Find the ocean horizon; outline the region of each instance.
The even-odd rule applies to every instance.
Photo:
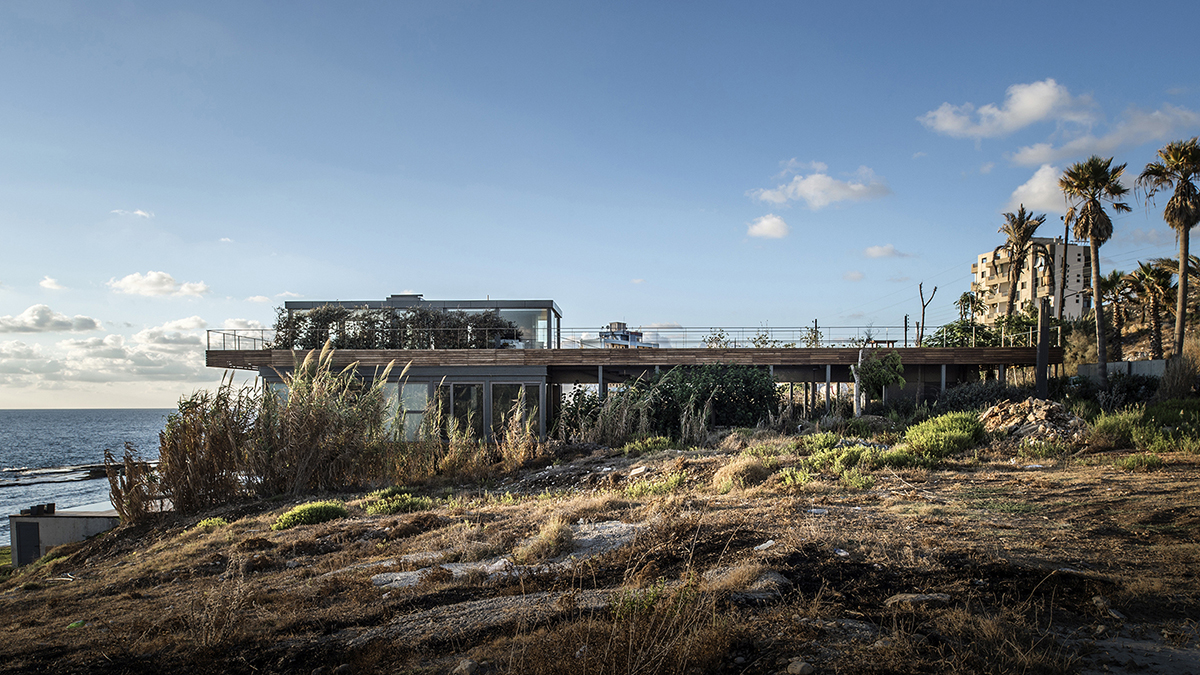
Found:
[[[173,408],[33,408],[29,409],[0,409],[0,505],[4,510],[3,516],[14,515],[34,504],[55,503],[58,510],[98,504],[105,505],[109,499],[109,485],[107,479],[84,479],[82,474],[59,470],[66,467],[103,463],[106,448],[121,458],[127,441],[144,460],[158,459],[158,436]],[[0,518],[0,546],[10,544],[8,517]]]

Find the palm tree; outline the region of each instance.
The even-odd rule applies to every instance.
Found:
[[[1176,289],[1171,273],[1162,268],[1144,262],[1139,264],[1139,268],[1126,277],[1140,301],[1147,304],[1151,322],[1151,359],[1163,359],[1162,332],[1162,308],[1168,306]]]
[[[1187,294],[1185,312],[1192,323],[1196,323],[1196,318],[1200,313],[1200,302],[1197,298],[1197,286],[1200,286],[1200,258],[1193,254],[1188,254],[1187,273]],[[1149,263],[1156,267],[1164,269],[1173,276],[1178,275],[1179,271],[1178,259],[1173,258],[1152,258]],[[1174,313],[1178,316],[1178,308]]]
[[[1144,192],[1147,200],[1160,190],[1174,189],[1174,193],[1166,205],[1163,216],[1168,225],[1176,231],[1179,247],[1179,261],[1188,260],[1190,230],[1200,222],[1200,193],[1195,182],[1200,173],[1200,146],[1194,136],[1191,140],[1171,142],[1158,151],[1159,162],[1149,163],[1137,179],[1137,184]],[[1179,275],[1179,291],[1177,295],[1173,355],[1182,355],[1188,291],[1188,275]]]
[[[968,291],[961,294],[959,298],[954,304],[958,307],[961,321],[975,321],[976,314],[986,311],[986,305],[980,296],[976,293],[972,291]]]
[[[1113,360],[1123,360],[1123,336],[1124,322],[1128,315],[1130,301],[1134,299],[1134,286],[1130,279],[1121,271],[1113,270],[1107,275],[1101,278],[1101,293],[1110,310],[1113,321],[1113,335],[1114,339],[1110,355]]]
[[[1065,170],[1059,181],[1059,187],[1070,204],[1064,220],[1069,225],[1073,224],[1076,239],[1089,239],[1093,299],[1097,340],[1098,374],[1102,388],[1108,389],[1107,364],[1103,311],[1100,294],[1099,247],[1111,237],[1113,228],[1111,219],[1103,208],[1103,202],[1107,200],[1115,211],[1130,212],[1130,206],[1117,200],[1129,191],[1119,182],[1126,165],[1111,166],[1113,158],[1104,159],[1094,155],[1084,161],[1074,164]]]
[[[1005,221],[998,231],[1006,235],[1006,243],[994,249],[992,261],[993,270],[1001,252],[1006,253],[1009,259],[1008,277],[1009,285],[1006,315],[1013,315],[1017,293],[1017,283],[1027,258],[1036,245],[1032,240],[1037,228],[1047,219],[1045,214],[1034,216],[1031,212],[1027,212],[1022,203],[1016,213],[1003,213]]]

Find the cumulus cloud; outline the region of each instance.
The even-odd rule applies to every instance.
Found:
[[[636,284],[640,284],[644,283],[645,279],[641,278],[633,278],[635,279],[631,279],[631,283]]]
[[[789,232],[789,227],[783,219],[773,214],[768,214],[754,220],[748,227],[747,234],[752,237],[777,239],[782,238],[787,236]]]
[[[54,290],[61,290],[66,289],[57,280],[52,278],[47,275],[38,284],[43,288]]]
[[[1065,87],[1048,78],[1042,81],[1025,84],[1014,84],[1007,89],[1003,105],[987,104],[976,109],[970,102],[955,106],[948,102],[916,119],[926,127],[938,133],[953,137],[978,139],[1002,136],[1044,120],[1088,124],[1092,123],[1091,101],[1089,97],[1072,97]]]
[[[203,329],[207,327],[207,322],[199,316],[195,315],[186,318],[166,322],[161,328],[167,330],[182,331]]]
[[[231,243],[234,241],[230,238],[227,237],[223,237],[219,239],[220,244],[221,243]]]
[[[276,294],[276,297],[285,297],[298,298],[303,296],[300,294],[288,291],[287,291]],[[405,291],[400,294],[411,294],[415,292],[409,291]]]
[[[855,282],[860,281],[866,276],[860,271],[849,271],[843,274],[843,279],[845,280]]]
[[[134,216],[149,219],[155,215],[151,212],[139,209],[137,210],[131,211],[120,209],[113,209],[111,213],[123,216]]]
[[[245,299],[247,302],[264,303],[268,303],[272,301],[269,297],[261,295],[257,295],[255,296],[251,296]]]
[[[1041,166],[1029,180],[1014,190],[1004,210],[1015,213],[1022,204],[1027,210],[1038,212],[1048,212],[1062,214],[1066,212],[1066,204],[1057,182],[1062,173],[1061,168],[1046,164]]]
[[[1200,126],[1200,114],[1181,107],[1167,105],[1159,110],[1148,112],[1131,108],[1109,133],[1099,136],[1088,134],[1073,139],[1057,147],[1049,143],[1040,143],[1020,148],[1011,158],[1014,163],[1026,166],[1034,166],[1077,157],[1084,157],[1094,154],[1107,155],[1124,146],[1133,146],[1152,141],[1163,141],[1176,136],[1183,131]]]
[[[169,273],[158,271],[150,271],[145,275],[134,273],[126,276],[119,280],[114,278],[106,284],[117,292],[134,295],[153,296],[200,296],[209,292],[209,287],[202,282],[193,282],[179,283]]]
[[[228,329],[260,329],[266,327],[260,321],[237,318],[229,318],[223,322],[222,327]]]
[[[916,159],[927,156],[928,153],[927,153],[923,151],[917,151],[919,152],[915,152],[912,156],[913,159]]]
[[[885,182],[876,176],[870,168],[863,166],[858,169],[850,180],[838,180],[827,174],[828,166],[819,162],[812,162],[809,166],[811,173],[804,175],[795,175],[790,182],[771,189],[760,189],[749,192],[752,196],[761,201],[782,205],[794,201],[803,200],[811,210],[817,210],[834,203],[845,201],[861,201],[879,198],[892,193]]]
[[[139,332],[131,345],[121,334],[59,342],[57,346],[62,353],[61,366],[56,372],[43,375],[40,380],[56,380],[103,383],[122,381],[204,381],[212,378],[204,366],[203,345],[198,336],[190,336],[156,327]]]
[[[69,317],[64,314],[56,312],[46,305],[38,304],[30,307],[17,316],[0,316],[0,333],[36,333],[59,332],[83,332],[102,329],[99,320],[80,315]]]
[[[878,245],[867,247],[864,251],[865,256],[871,258],[900,257],[910,257],[911,254],[904,253],[896,249],[895,245],[889,244],[884,245]]]
[[[979,170],[981,174],[989,174],[993,170],[995,166],[995,162],[987,162],[980,166]]]

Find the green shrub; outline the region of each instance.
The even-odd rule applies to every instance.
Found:
[[[821,432],[804,437],[804,446],[811,452],[809,453],[833,448],[839,440],[838,435],[832,432]]]
[[[663,495],[673,492],[683,485],[686,479],[686,472],[679,472],[665,475],[661,478],[638,481],[627,486],[624,491],[625,495],[631,499],[638,499],[648,496]]]
[[[792,467],[786,467],[778,472],[782,484],[789,487],[798,488],[808,484],[813,480],[813,476],[809,471]]]
[[[401,493],[382,499],[368,502],[365,506],[366,513],[373,515],[391,515],[399,513],[407,513],[432,509],[435,501],[430,497],[416,496],[405,493]]]
[[[224,518],[218,517],[214,517],[201,520],[195,525],[193,529],[198,530],[204,529],[209,530],[227,526],[229,523]]]
[[[661,436],[652,436],[647,438],[636,440],[626,444],[622,449],[623,454],[633,457],[652,452],[661,451],[671,448],[671,439]]]
[[[272,530],[284,530],[298,525],[315,524],[345,517],[348,513],[346,509],[341,503],[334,501],[319,501],[299,505],[280,516],[272,526]]]
[[[862,465],[871,470],[882,468],[932,468],[938,464],[938,459],[936,458],[914,453],[905,447],[884,451],[874,451],[863,457],[861,461]]]
[[[1056,458],[1068,453],[1072,450],[1071,446],[1065,443],[1051,440],[1043,440],[1026,438],[1021,441],[1017,454],[1022,458],[1043,460]]]
[[[1012,400],[1023,400],[1029,396],[1028,390],[1002,383],[996,380],[990,380],[967,383],[947,389],[937,400],[936,409],[941,412],[955,412],[980,411],[1001,401]]]
[[[1144,414],[1142,410],[1136,409],[1129,409],[1124,411],[1105,414],[1099,414],[1092,423],[1088,438],[1088,444],[1095,448],[1124,449],[1133,447],[1133,439],[1134,433]]]
[[[904,438],[910,448],[929,457],[940,458],[975,447],[986,439],[986,432],[974,413],[956,412],[936,417],[909,428]]]
[[[1159,469],[1164,466],[1164,462],[1158,455],[1151,453],[1140,453],[1129,455],[1114,462],[1114,467],[1128,471],[1147,471]]]
[[[366,497],[367,500],[385,500],[403,494],[409,494],[410,490],[405,487],[396,485],[369,493]]]
[[[868,490],[874,487],[875,483],[875,478],[869,474],[862,474],[858,468],[852,468],[842,473],[840,478],[843,484],[849,488],[859,490]]]
[[[1142,415],[1142,423],[1156,428],[1167,427],[1178,433],[1191,436],[1200,436],[1200,399],[1173,399],[1147,405]]]

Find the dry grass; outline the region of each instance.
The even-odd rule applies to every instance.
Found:
[[[514,551],[512,560],[519,564],[530,565],[542,563],[571,551],[574,544],[573,535],[568,521],[559,516],[555,516],[546,521],[531,540]]]
[[[721,493],[726,493],[732,490],[742,490],[759,484],[766,480],[772,473],[772,469],[765,466],[763,460],[756,457],[739,457],[717,470],[712,479],[712,486]]]

